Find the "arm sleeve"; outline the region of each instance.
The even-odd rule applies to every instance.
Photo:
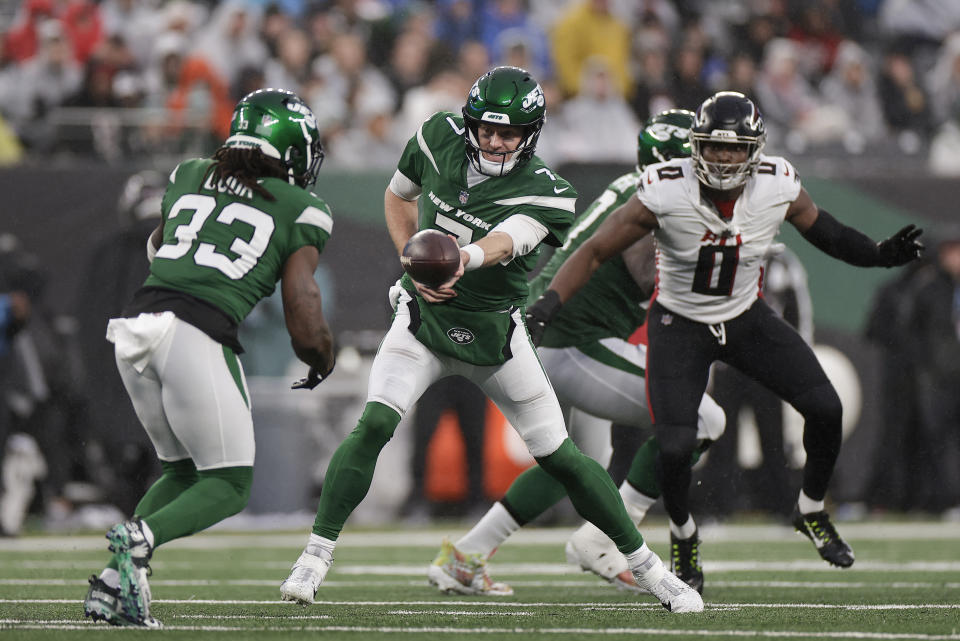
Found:
[[[389,188],[395,195],[404,200],[409,201],[417,200],[422,192],[422,187],[411,180],[398,169],[394,174],[389,184]]]
[[[494,227],[491,232],[496,231],[505,233],[513,239],[513,254],[500,263],[505,265],[518,256],[525,255],[537,247],[546,237],[549,231],[545,225],[530,217],[520,214],[511,216]]]
[[[830,214],[823,209],[819,209],[817,218],[811,227],[803,234],[804,238],[826,254],[855,266],[868,267],[880,265],[880,257],[877,244],[863,233],[838,221]]]

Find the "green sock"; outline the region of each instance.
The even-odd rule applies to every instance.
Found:
[[[522,526],[531,522],[566,496],[566,490],[560,482],[549,474],[541,466],[537,465],[527,469],[516,478],[508,489],[504,497],[504,502],[510,506],[510,513],[518,522]]]
[[[314,534],[332,540],[337,539],[348,517],[364,498],[370,487],[379,453],[392,436],[401,418],[398,412],[380,403],[368,402],[355,429],[342,442],[335,452],[328,467],[325,477],[313,530]]]
[[[636,452],[626,479],[631,486],[641,493],[652,498],[660,498],[661,490],[656,475],[656,460],[659,453],[659,445],[655,437],[650,437]],[[703,438],[691,458],[691,468],[700,459],[703,453],[714,441]]]
[[[188,458],[170,462],[161,460],[162,475],[154,482],[141,499],[135,508],[134,515],[142,518],[152,514],[174,500],[200,479],[193,461]]]
[[[143,518],[154,534],[154,548],[168,541],[198,532],[242,510],[247,504],[253,477],[253,469],[250,465],[207,470],[198,472],[199,480],[163,507]]]
[[[584,455],[568,437],[552,455],[536,459],[540,466],[563,485],[578,514],[595,525],[611,538],[623,554],[632,553],[642,546],[643,539],[625,510],[622,499],[611,478],[600,464]]]

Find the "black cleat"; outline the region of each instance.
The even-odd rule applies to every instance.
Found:
[[[700,538],[696,530],[689,539],[680,539],[671,534],[671,561],[670,570],[688,585],[702,595],[704,584],[704,577],[699,552]]]
[[[825,511],[806,514],[802,514],[796,506],[793,516],[793,525],[798,532],[805,535],[813,542],[822,558],[831,564],[842,568],[851,567],[854,562],[854,553],[851,547],[840,537]]]

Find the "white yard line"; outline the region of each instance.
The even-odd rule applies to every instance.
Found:
[[[165,625],[165,631],[230,632],[358,632],[387,634],[404,633],[413,634],[482,635],[526,635],[537,634],[576,635],[580,637],[597,636],[668,636],[677,637],[688,636],[718,638],[722,637],[795,638],[828,638],[889,640],[952,641],[960,640],[960,634],[887,633],[860,631],[810,631],[788,630],[772,631],[640,628],[611,628],[603,629],[581,628],[494,628],[355,626],[265,626],[249,627],[220,625],[212,626],[191,626]],[[14,619],[0,619],[0,629],[73,630],[91,631],[93,624],[82,624],[69,620],[30,621]]]
[[[868,522],[837,524],[845,539],[853,542],[871,540],[958,540],[958,524],[950,522],[929,521],[894,523]],[[300,549],[306,543],[309,527],[298,533],[233,533],[213,527],[210,531],[168,543],[163,547],[171,549],[218,549],[242,547],[285,548]],[[415,547],[438,548],[444,534],[455,538],[466,530],[455,528],[448,531],[400,530],[368,532],[354,532],[347,530],[339,541],[340,548],[386,547]],[[702,525],[701,536],[705,542],[733,542],[788,541],[797,540],[797,534],[788,526],[770,524],[758,525]],[[29,536],[12,539],[0,539],[0,551],[31,551],[54,552],[105,549],[105,543],[102,534],[75,536]],[[564,544],[574,528],[530,528],[521,530],[511,537],[511,542],[524,545],[552,546]],[[662,525],[641,527],[645,538],[652,543],[665,543],[669,541],[669,529]]]
[[[467,606],[481,608],[569,608],[605,610],[661,610],[661,605],[651,602],[623,603],[595,602],[533,602],[473,601],[452,598],[448,600],[406,601],[333,601],[321,600],[315,601],[314,606],[334,606],[355,607],[359,606],[436,607]],[[706,603],[706,609],[727,609],[731,608],[748,609],[816,609],[857,611],[862,610],[902,610],[925,609],[960,610],[960,603],[942,604],[875,604],[869,605],[802,603],[721,603]],[[291,608],[297,604],[278,600],[159,599],[154,599],[151,603],[179,605],[272,605]],[[77,599],[0,599],[0,603],[23,604],[68,604],[81,602]]]

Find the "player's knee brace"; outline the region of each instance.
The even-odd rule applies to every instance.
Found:
[[[375,447],[379,451],[391,439],[400,420],[400,415],[394,410],[378,402],[368,402],[362,415],[352,434],[355,438],[359,438],[366,446]]]
[[[655,430],[660,452],[660,458],[666,465],[678,465],[689,466],[692,456],[698,445],[697,431],[689,426],[679,425],[662,424],[656,426]]]
[[[238,513],[244,509],[248,502],[251,490],[253,478],[253,466],[238,466],[200,471],[198,474],[201,479],[217,479],[224,482],[229,489],[223,493],[220,503],[224,510],[233,514]]]

